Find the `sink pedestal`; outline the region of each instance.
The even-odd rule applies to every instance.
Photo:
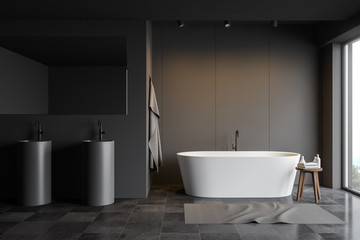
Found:
[[[18,142],[18,171],[20,182],[19,203],[25,206],[34,206],[47,204],[51,202],[51,171],[52,161],[51,157],[52,141],[32,141],[24,140]]]
[[[92,206],[101,206],[108,205],[114,203],[114,141],[109,141],[83,140],[83,157],[85,169],[85,204]]]

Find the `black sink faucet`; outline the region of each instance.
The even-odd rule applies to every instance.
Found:
[[[239,132],[240,131],[236,130],[235,135],[235,146],[233,143],[232,148],[233,149],[236,151],[238,150],[237,146],[237,144],[238,146],[237,141],[239,137]]]
[[[99,131],[99,140],[102,141],[103,140],[103,136],[105,133],[105,131],[103,131],[102,124],[100,120],[98,121]]]
[[[40,121],[38,120],[36,120],[35,123],[35,128],[37,125],[37,140],[40,141],[41,141],[41,137],[44,133],[42,130],[42,126]]]

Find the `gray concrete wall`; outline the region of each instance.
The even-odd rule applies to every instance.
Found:
[[[298,25],[283,25],[273,29],[269,25],[253,24],[232,25],[228,30],[223,25],[209,22],[203,23],[189,23],[183,28],[179,28],[173,23],[153,23],[154,54],[153,59],[153,75],[162,117],[161,128],[165,165],[159,174],[153,174],[153,183],[181,183],[181,177],[176,157],[176,152],[194,150],[231,150],[231,146],[234,141],[234,132],[238,129],[240,133],[239,150],[273,150],[298,152],[305,156],[307,161],[311,161],[314,155],[319,152],[319,132],[318,119],[319,115],[318,92],[318,52],[313,40],[311,28]]]

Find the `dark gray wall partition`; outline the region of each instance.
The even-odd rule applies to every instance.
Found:
[[[42,114],[47,114],[48,110],[48,84],[47,80],[48,76],[48,67],[45,65],[34,61],[30,59],[0,47],[0,94],[0,113],[11,114],[15,114],[22,113],[27,114],[31,113]]]
[[[321,118],[322,128],[322,140],[321,144],[323,156],[322,163],[324,170],[322,176],[322,185],[336,189],[341,187],[341,107],[341,44],[329,44],[321,49],[321,82],[322,96],[321,100],[322,110]]]
[[[165,166],[160,173],[152,175],[154,183],[181,183],[181,178],[176,157],[176,152],[194,150],[230,150],[234,139],[235,129],[240,131],[239,150],[268,150],[291,151],[303,154],[309,162],[319,150],[318,103],[318,53],[313,37],[312,27],[299,25],[282,25],[277,28],[259,24],[232,24],[231,28],[225,28],[220,24],[202,22],[204,23],[189,23],[182,29],[171,23],[153,23],[153,77],[160,107],[161,121],[161,128]]]
[[[104,139],[115,139],[115,198],[142,198],[147,196],[148,179],[146,177],[146,157],[148,152],[147,147],[146,133],[147,129],[146,122],[147,101],[146,94],[147,87],[146,68],[146,21],[1,21],[1,27],[0,36],[21,36],[25,35],[42,36],[72,36],[76,37],[87,36],[127,36],[127,62],[129,73],[128,103],[129,115],[0,115],[0,124],[4,127],[0,137],[0,199],[13,198],[16,194],[16,142],[21,139],[35,138],[34,121],[38,119],[42,122],[44,133],[43,138],[52,140],[53,146],[53,198],[69,199],[80,198],[82,194],[82,189],[81,140],[97,138],[97,121],[101,120],[106,133]]]
[[[152,24],[149,20],[146,23],[146,98],[148,102],[149,100],[149,90],[150,78],[152,78],[152,43]],[[146,167],[145,171],[146,179],[146,190],[147,194],[149,193],[151,186],[149,167],[149,156],[150,152],[147,148],[146,155]],[[149,128],[149,110],[148,103],[147,101],[146,116],[146,146],[148,146],[149,134],[150,129]]]

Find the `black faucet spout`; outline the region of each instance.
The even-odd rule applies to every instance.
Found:
[[[99,119],[98,123],[99,129],[99,140],[102,141],[103,139],[103,135],[105,134],[105,130],[104,132],[103,129],[102,123]]]
[[[37,140],[40,141],[41,141],[41,138],[44,133],[42,130],[42,126],[40,121],[38,120],[36,120],[35,123],[35,128],[37,125]]]
[[[237,141],[238,142],[239,135],[239,131],[237,130],[236,129],[235,136],[235,144],[232,145],[232,149],[235,149],[233,150],[238,151],[237,145],[238,145]]]

